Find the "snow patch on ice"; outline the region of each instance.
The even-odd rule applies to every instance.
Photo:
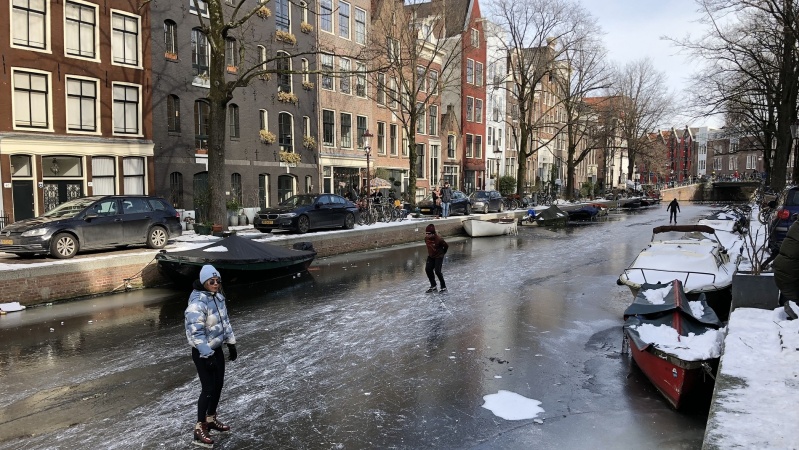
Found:
[[[691,333],[687,336],[680,336],[674,328],[666,325],[655,326],[651,324],[644,324],[634,327],[643,341],[652,345],[661,350],[686,361],[697,361],[720,357],[725,328],[714,330],[709,330],[699,336]]]
[[[506,420],[520,420],[533,419],[545,411],[540,407],[541,403],[540,401],[528,398],[513,392],[503,390],[499,390],[497,394],[491,394],[483,397],[485,402],[482,407],[490,410],[495,415]]]

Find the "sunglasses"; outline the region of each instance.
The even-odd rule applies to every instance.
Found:
[[[209,279],[208,282],[211,285],[221,285],[221,280],[213,279]]]

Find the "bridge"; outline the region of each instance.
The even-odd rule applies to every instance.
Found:
[[[747,201],[760,184],[758,180],[747,180],[745,181],[720,181],[683,185],[672,188],[661,189],[661,196],[664,202],[675,198],[679,201],[695,201],[699,202],[706,201],[728,202]]]

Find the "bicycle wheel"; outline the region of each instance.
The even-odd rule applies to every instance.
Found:
[[[772,210],[768,208],[766,209],[762,209],[758,215],[758,219],[760,223],[765,225],[769,223],[770,222]]]

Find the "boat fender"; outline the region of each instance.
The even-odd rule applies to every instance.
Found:
[[[616,284],[620,286],[624,284],[623,283],[620,278],[618,280],[617,278]]]

